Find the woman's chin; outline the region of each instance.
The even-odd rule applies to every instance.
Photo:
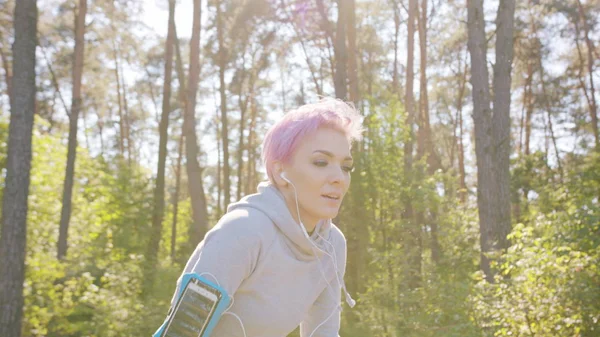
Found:
[[[325,211],[321,212],[320,217],[322,219],[332,219],[336,217],[339,213],[339,209],[334,209],[336,210],[323,210]]]

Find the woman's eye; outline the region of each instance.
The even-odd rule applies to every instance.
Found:
[[[326,161],[315,161],[313,164],[316,166],[320,167],[324,167],[328,164],[327,163]]]
[[[343,169],[346,172],[353,172],[354,170],[354,166],[344,166]]]

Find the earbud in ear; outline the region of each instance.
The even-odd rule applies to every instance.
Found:
[[[280,177],[285,181],[291,184],[290,180],[287,177],[285,173],[286,172],[281,172]]]

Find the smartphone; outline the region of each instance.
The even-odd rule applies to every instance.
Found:
[[[207,337],[216,324],[229,301],[225,293],[221,288],[194,274],[186,274],[182,280],[183,287],[176,303],[170,312],[166,320],[153,337]]]

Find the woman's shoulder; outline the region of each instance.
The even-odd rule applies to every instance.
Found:
[[[223,215],[209,233],[212,232],[249,240],[265,240],[269,241],[275,236],[275,227],[271,219],[264,213],[257,209],[246,207],[244,208],[237,208]]]
[[[346,249],[346,240],[345,236],[339,227],[337,226],[332,222],[331,224],[330,235],[332,243],[337,249]]]

